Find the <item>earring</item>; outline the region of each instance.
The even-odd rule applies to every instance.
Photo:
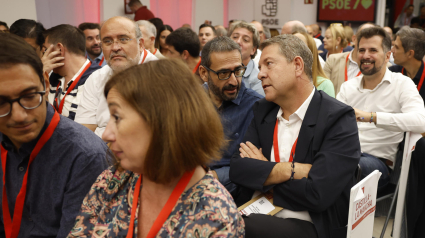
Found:
[[[338,46],[336,46],[335,49],[338,49]]]

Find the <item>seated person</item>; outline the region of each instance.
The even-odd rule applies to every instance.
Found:
[[[110,148],[118,160],[117,165],[103,172],[98,178],[84,200],[75,225],[67,237],[198,237],[200,232],[213,237],[244,237],[244,223],[230,194],[213,176],[204,169],[215,158],[220,158],[220,150],[225,143],[220,119],[209,98],[195,77],[182,61],[175,60],[159,60],[132,67],[117,74],[110,79],[104,87],[111,116],[110,120],[103,135],[103,139],[111,143]]]
[[[379,170],[382,174],[378,183],[378,190],[384,188],[388,183],[390,179],[389,175],[396,158],[396,154],[399,144],[403,139],[404,132],[409,131],[419,133],[425,132],[425,115],[424,102],[412,80],[404,75],[397,73],[392,73],[386,66],[389,60],[391,52],[391,39],[384,29],[379,27],[364,28],[357,37],[358,60],[363,76],[356,77],[342,84],[337,99],[354,108],[356,116],[362,153],[359,164],[362,170],[362,179],[375,170]]]
[[[81,203],[93,183],[101,172],[107,168],[106,154],[107,146],[102,140],[84,127],[68,119],[56,112],[52,106],[45,100],[46,86],[43,75],[43,66],[41,60],[35,50],[20,37],[13,34],[0,34],[0,143],[0,153],[2,164],[0,175],[4,180],[0,185],[0,197],[2,197],[2,212],[0,212],[0,237],[65,237],[73,226]]]
[[[261,192],[273,191],[273,204],[285,208],[274,216],[255,214],[244,217],[246,233],[246,237],[307,237],[311,238],[346,237],[347,229],[350,190],[353,185],[353,178],[360,156],[360,147],[354,110],[322,92],[315,89],[312,82],[312,68],[313,56],[308,46],[295,36],[287,34],[271,38],[262,43],[259,78],[262,82],[266,96],[253,105],[254,118],[241,144],[240,150],[232,158],[230,169],[230,180],[241,186],[241,191],[236,203],[242,205]]]
[[[241,50],[238,44],[231,40],[229,37],[224,36],[215,38],[206,44],[202,52],[202,59],[200,69],[200,73],[202,80],[207,84],[204,84],[221,118],[225,135],[229,141],[226,150],[224,150],[220,161],[215,162],[209,166],[213,171],[213,175],[224,185],[229,192],[233,195],[236,190],[236,185],[232,183],[229,178],[229,170],[231,158],[234,152],[238,150],[241,141],[253,117],[252,106],[254,103],[263,97],[251,89],[247,88],[242,79],[246,69],[242,63],[241,54]]]

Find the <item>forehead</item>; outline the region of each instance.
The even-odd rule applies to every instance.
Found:
[[[249,36],[251,39],[253,35],[251,31],[250,31],[246,28],[237,28],[233,31],[232,35],[237,34],[243,36]]]
[[[258,32],[259,31],[263,31],[263,27],[261,23],[254,21],[256,22],[252,22],[256,28]]]
[[[42,85],[39,77],[35,71],[30,65],[24,64],[19,64],[9,67],[5,68],[1,68],[0,73],[0,85],[3,85],[0,88],[0,96],[16,96],[24,90],[31,87],[41,87]]]
[[[134,23],[129,20],[121,19],[116,19],[109,21],[104,24],[101,29],[101,37],[103,38],[108,37],[112,37],[122,35],[135,36],[135,27]]]
[[[363,37],[362,39],[361,37],[359,44],[359,48],[373,48],[382,49],[382,37],[376,35],[372,37],[367,39]]]
[[[83,31],[86,37],[91,36],[95,36],[99,35],[99,30],[97,29],[87,29]]]
[[[281,58],[279,57],[285,58],[280,52],[279,46],[276,42],[275,44],[269,45],[265,47],[262,51],[262,52],[261,56],[260,61],[262,61],[267,58]]]
[[[160,35],[166,35],[167,33],[167,35],[171,33],[169,30],[166,30],[162,31]]]
[[[211,63],[210,68],[214,70],[225,69],[231,69],[235,67],[240,66],[242,62],[241,55],[238,50],[232,50],[234,51],[224,52],[215,52],[211,53],[210,58]]]
[[[209,27],[204,27],[200,29],[200,34],[201,32],[204,33],[213,33],[212,29]]]

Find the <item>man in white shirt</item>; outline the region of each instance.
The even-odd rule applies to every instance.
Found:
[[[87,78],[95,71],[101,68],[98,64],[92,64],[90,60],[85,58],[85,37],[82,31],[75,27],[67,24],[63,24],[50,28],[45,33],[45,41],[44,46],[49,49],[45,53],[48,58],[55,57],[63,57],[59,62],[63,64],[53,68],[53,72],[50,76],[50,89],[48,93],[48,100],[60,114],[74,120],[76,112],[81,100]],[[55,55],[56,51],[60,55]]]
[[[345,237],[347,233],[349,195],[353,182],[353,175],[357,167],[360,156],[360,148],[354,110],[350,107],[332,98],[322,91],[317,91],[313,85],[312,76],[313,55],[305,43],[294,35],[286,34],[268,39],[261,44],[262,54],[260,61],[260,71],[258,75],[262,82],[266,97],[256,102],[253,107],[254,117],[242,141],[240,149],[233,155],[230,166],[230,180],[240,186],[240,195],[235,199],[238,206],[242,205],[258,194],[253,192],[258,191],[263,193],[273,191],[273,205],[285,208],[274,216],[259,214],[252,214],[243,217],[245,222],[246,237],[326,238],[331,237]]]
[[[101,29],[101,39],[103,52],[108,65],[92,74],[87,80],[83,95],[75,117],[75,121],[87,127],[96,133],[101,138],[110,117],[108,107],[104,93],[104,87],[108,79],[115,73],[123,70],[135,65],[158,59],[154,55],[144,49],[144,43],[141,32],[137,24],[133,21],[125,17],[118,16],[108,19],[103,25]]]
[[[387,69],[386,65],[390,59],[391,39],[384,29],[379,27],[363,29],[358,36],[358,60],[363,76],[356,77],[342,84],[337,99],[353,107],[356,115],[362,152],[360,163],[363,178],[376,169],[382,173],[378,185],[378,189],[385,187],[389,181],[390,167],[394,165],[398,144],[402,141],[405,130],[422,134],[425,130],[425,115],[424,102],[412,80],[402,74],[394,73]]]

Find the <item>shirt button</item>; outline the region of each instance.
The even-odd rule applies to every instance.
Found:
[[[19,167],[19,171],[22,171],[20,172],[24,171],[24,167]]]

